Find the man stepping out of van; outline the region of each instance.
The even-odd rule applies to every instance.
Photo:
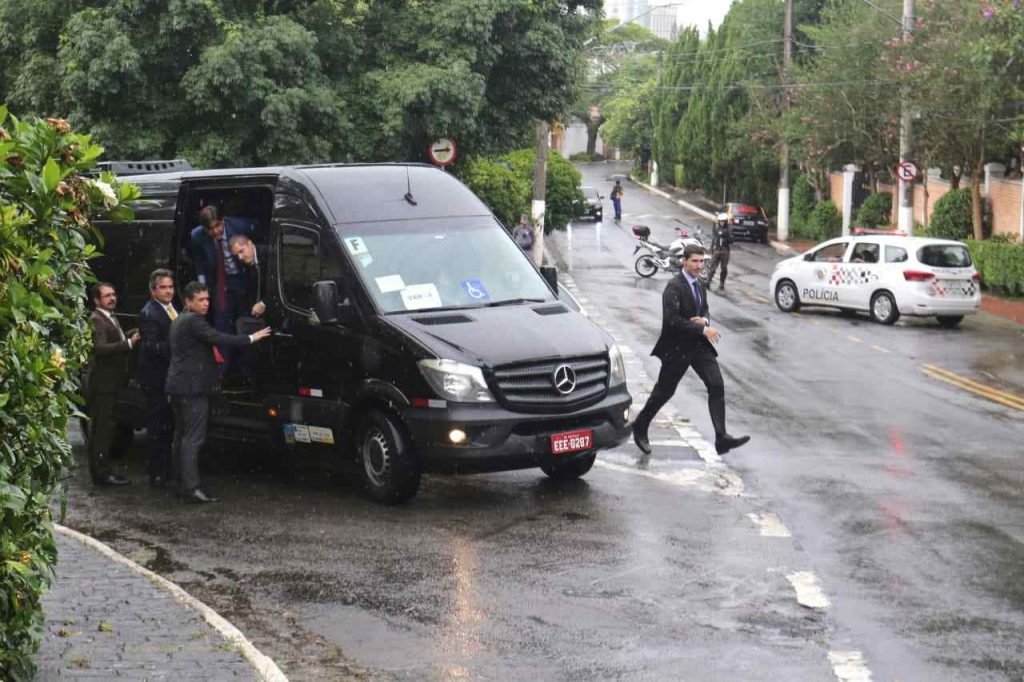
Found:
[[[247,336],[222,333],[210,326],[206,319],[210,304],[210,293],[207,287],[199,282],[191,282],[184,290],[185,311],[172,322],[169,335],[171,359],[166,382],[166,393],[170,396],[175,420],[175,429],[172,449],[180,479],[180,493],[186,501],[204,503],[218,501],[201,489],[198,468],[198,456],[206,437],[209,397],[218,385],[220,373],[216,365],[213,350],[214,346],[235,347],[247,346],[269,336],[271,332],[270,327],[265,327]]]
[[[250,315],[254,317],[261,317],[267,308],[262,299],[262,278],[261,267],[266,258],[265,250],[259,246],[259,249],[247,235],[239,234],[230,238],[229,243],[231,253],[242,266],[245,291],[242,309],[244,315]]]
[[[252,222],[244,218],[232,217],[221,217],[216,206],[208,204],[199,211],[199,224],[191,231],[191,249],[198,280],[209,288],[210,296],[211,322],[218,331],[229,333],[233,332],[235,320],[241,312],[245,295],[245,280],[242,267],[230,251],[229,240],[237,234],[251,235],[254,229]],[[225,359],[224,372],[230,372],[233,368],[235,353],[229,345],[219,350]]]
[[[149,484],[155,487],[163,485],[171,476],[171,443],[173,435],[173,419],[165,390],[166,379],[171,357],[169,341],[170,324],[180,315],[173,304],[174,284],[173,272],[165,269],[157,269],[151,273],[149,280],[150,299],[141,310],[138,318],[141,335],[140,353],[136,369],[136,380],[143,390],[147,412],[147,431],[150,449],[149,466]]]
[[[646,456],[652,452],[648,436],[648,428],[655,415],[671,398],[684,374],[692,366],[707,387],[709,411],[715,432],[715,445],[717,453],[721,455],[748,442],[749,436],[733,437],[726,432],[724,384],[717,360],[718,354],[714,346],[721,338],[720,332],[710,325],[707,292],[699,278],[705,256],[703,246],[687,245],[682,255],[682,272],[668,282],[663,294],[663,320],[661,334],[651,354],[661,359],[662,365],[656,384],[643,408],[634,420],[633,433],[635,444]]]

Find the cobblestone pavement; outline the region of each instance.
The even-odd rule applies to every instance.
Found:
[[[72,538],[57,534],[59,562],[53,587],[43,600],[46,615],[45,638],[36,660],[39,668],[36,680],[259,680],[251,664],[228,642],[196,613],[152,581]]]

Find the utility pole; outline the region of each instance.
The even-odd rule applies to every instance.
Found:
[[[534,239],[532,255],[534,263],[539,267],[543,264],[544,242],[544,229],[546,205],[546,171],[548,152],[549,125],[546,121],[538,120],[535,125],[536,143],[536,155],[534,169],[533,198],[531,208],[531,215],[535,238]]]
[[[777,238],[781,241],[787,241],[789,237],[790,206],[791,202],[790,169],[790,153],[788,140],[783,139],[780,160],[780,174],[777,210]],[[793,0],[785,0],[784,49],[784,56],[782,80],[784,86],[789,84],[789,75],[792,57]],[[784,108],[788,110],[790,93],[788,88],[783,88]]]
[[[907,89],[904,85],[901,92],[900,147],[900,162],[912,161],[912,131],[913,126],[912,113]],[[899,196],[898,229],[909,235],[913,235],[914,221],[914,181],[909,182],[899,179]],[[915,0],[904,0],[902,24],[902,38],[905,45],[910,42],[915,20]]]

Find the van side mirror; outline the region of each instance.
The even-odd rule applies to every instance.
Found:
[[[558,293],[557,274],[557,269],[552,266],[541,266],[540,271],[542,275],[547,282],[552,291],[557,297]]]
[[[314,323],[324,325],[337,323],[338,292],[336,283],[332,281],[319,281],[313,284],[313,304],[312,313],[315,318]]]

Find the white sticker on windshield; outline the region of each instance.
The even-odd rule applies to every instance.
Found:
[[[362,266],[365,268],[369,267],[373,262],[372,256],[368,254],[363,255],[359,256],[359,260]]]
[[[401,275],[392,275],[374,278],[381,293],[385,294],[400,291],[406,287]]]
[[[431,283],[423,284],[410,285],[401,290],[401,294],[404,306],[408,310],[414,310],[438,307],[442,305],[440,294],[435,284]]]
[[[350,253],[354,256],[364,255],[369,253],[369,250],[361,237],[349,237],[344,240]]]

